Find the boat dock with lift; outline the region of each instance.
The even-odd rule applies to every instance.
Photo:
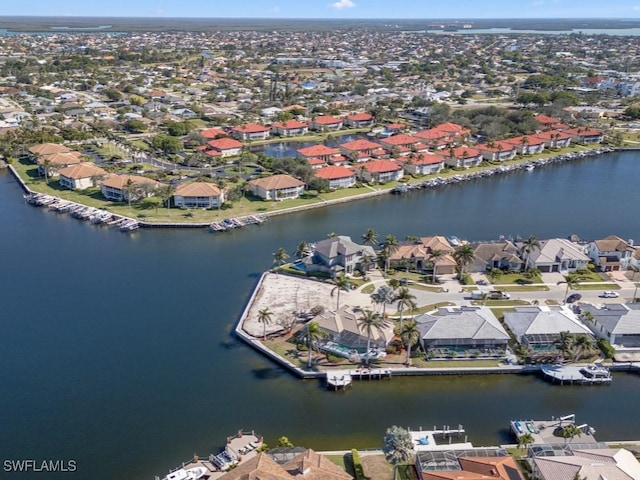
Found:
[[[600,364],[581,366],[574,365],[562,365],[544,366],[541,368],[544,378],[554,383],[558,383],[561,385],[571,385],[575,384],[582,385],[599,385],[597,384],[607,385],[611,383],[612,379],[609,369]]]
[[[595,432],[594,428],[587,424],[576,425],[575,421],[575,414],[568,415],[554,418],[553,416],[551,420],[510,420],[510,430],[518,440],[529,434],[531,441],[526,443],[539,444],[545,444],[564,443],[566,439],[553,433],[557,430],[570,425],[575,425],[578,430],[583,433],[576,436],[573,443],[588,444],[592,443],[596,445],[597,441],[594,436]]]
[[[377,380],[385,378],[391,378],[392,373],[390,369],[379,369],[359,368],[361,369],[347,370],[330,370],[326,372],[326,380],[327,388],[331,388],[335,390],[341,389],[346,389],[346,387],[350,386],[353,380]]]

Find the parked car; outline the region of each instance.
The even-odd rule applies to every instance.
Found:
[[[581,299],[582,298],[581,294],[575,293],[570,295],[569,295],[566,300],[566,303],[573,303]]]
[[[492,291],[488,293],[488,298],[494,300],[503,300],[510,299],[511,295],[507,292],[497,291]]]
[[[613,291],[604,291],[601,297],[606,298],[618,298],[619,296],[619,294],[617,292]]]

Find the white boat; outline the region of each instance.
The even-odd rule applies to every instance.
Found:
[[[163,480],[196,480],[201,478],[207,473],[207,469],[204,467],[195,467],[188,469],[180,468],[168,474]]]
[[[527,171],[531,171],[535,169],[535,165],[531,164],[529,164],[525,166],[525,170]]]

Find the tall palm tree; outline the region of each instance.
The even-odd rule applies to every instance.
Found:
[[[272,317],[273,313],[267,308],[258,311],[258,322],[263,323],[263,340],[266,341],[267,337],[266,329],[267,325],[272,323]]]
[[[397,251],[399,247],[399,244],[397,240],[393,235],[390,234],[385,237],[385,239],[383,247],[383,251],[385,256],[385,275],[388,269],[391,255]]]
[[[420,338],[420,332],[415,321],[411,320],[406,323],[403,328],[401,326],[400,336],[407,350],[406,363],[409,366],[411,363],[411,352],[412,346],[418,342]]]
[[[367,335],[366,362],[368,366],[369,362],[369,355],[371,338],[374,331],[382,332],[388,325],[387,321],[383,319],[383,317],[376,313],[367,309],[363,309],[361,317],[357,319],[357,323],[358,329]]]
[[[533,253],[537,248],[538,250],[542,247],[539,241],[534,235],[530,235],[527,240],[524,240],[521,249],[522,254],[525,258],[523,259],[526,261],[531,253]],[[528,266],[524,269],[528,271]]]
[[[278,265],[279,266],[283,265],[289,257],[289,256],[286,251],[283,247],[279,247],[277,251],[272,254],[273,256],[273,263]]]
[[[475,258],[475,254],[473,248],[469,245],[464,245],[454,253],[454,258],[458,264],[461,280],[464,276],[466,267],[473,262]]]
[[[165,203],[168,211],[170,208],[171,198],[175,193],[176,189],[174,185],[169,184],[163,187],[162,187],[159,193],[160,196]]]
[[[367,245],[373,246],[378,244],[378,234],[373,229],[369,228],[361,237],[364,244]]]
[[[444,256],[445,252],[439,249],[433,249],[429,255],[429,262],[431,263],[432,267],[432,283],[434,283],[435,285],[436,279],[436,274],[437,266],[436,264],[438,260],[439,259]]]
[[[137,186],[137,184],[130,178],[129,177],[125,183],[123,190],[126,192],[127,196],[128,204],[129,208],[131,208],[131,205],[132,197]]]
[[[320,328],[318,322],[310,321],[307,325],[303,337],[303,341],[306,341],[308,349],[308,368],[311,368],[312,362],[312,352],[315,344],[319,341],[327,336],[326,332]]]
[[[565,280],[558,282],[557,285],[566,284],[566,288],[563,301],[565,304],[567,299],[568,293],[570,289],[575,289],[580,283],[580,281],[584,278],[574,273],[569,274],[564,276]]]
[[[401,287],[396,294],[395,301],[397,301],[398,309],[400,313],[400,330],[404,329],[403,328],[403,314],[404,308],[410,308],[412,311],[417,306],[415,302],[416,297],[411,293],[407,287]]]
[[[344,290],[346,291],[350,289],[352,284],[350,280],[344,275],[346,274],[341,274],[334,279],[335,286],[331,291],[331,296],[334,296],[334,293],[336,293],[336,311],[338,311],[340,307],[340,291]]]

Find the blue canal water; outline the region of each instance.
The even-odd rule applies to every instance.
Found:
[[[3,337],[0,352],[0,458],[77,461],[76,474],[49,474],[37,478],[150,479],[198,453],[202,455],[218,451],[227,435],[241,428],[254,428],[272,442],[286,434],[295,444],[321,449],[379,447],[385,428],[394,424],[416,427],[464,424],[473,443],[486,445],[510,441],[506,428],[510,418],[544,418],[570,413],[596,428],[599,440],[637,439],[640,425],[637,409],[640,399],[640,375],[616,373],[611,387],[558,387],[528,376],[401,378],[378,382],[358,382],[348,392],[329,392],[317,381],[300,381],[237,341],[231,331],[261,272],[271,266],[272,254],[280,245],[291,252],[300,240],[316,241],[333,232],[359,237],[368,228],[402,238],[406,235],[451,234],[470,239],[494,239],[501,235],[565,236],[574,233],[585,239],[612,234],[640,240],[638,179],[640,175],[640,156],[632,151],[582,161],[401,196],[387,196],[273,219],[263,226],[214,235],[201,230],[143,230],[127,235],[26,205],[13,178],[0,172],[0,331]],[[2,478],[19,479],[30,477],[3,472]]]

